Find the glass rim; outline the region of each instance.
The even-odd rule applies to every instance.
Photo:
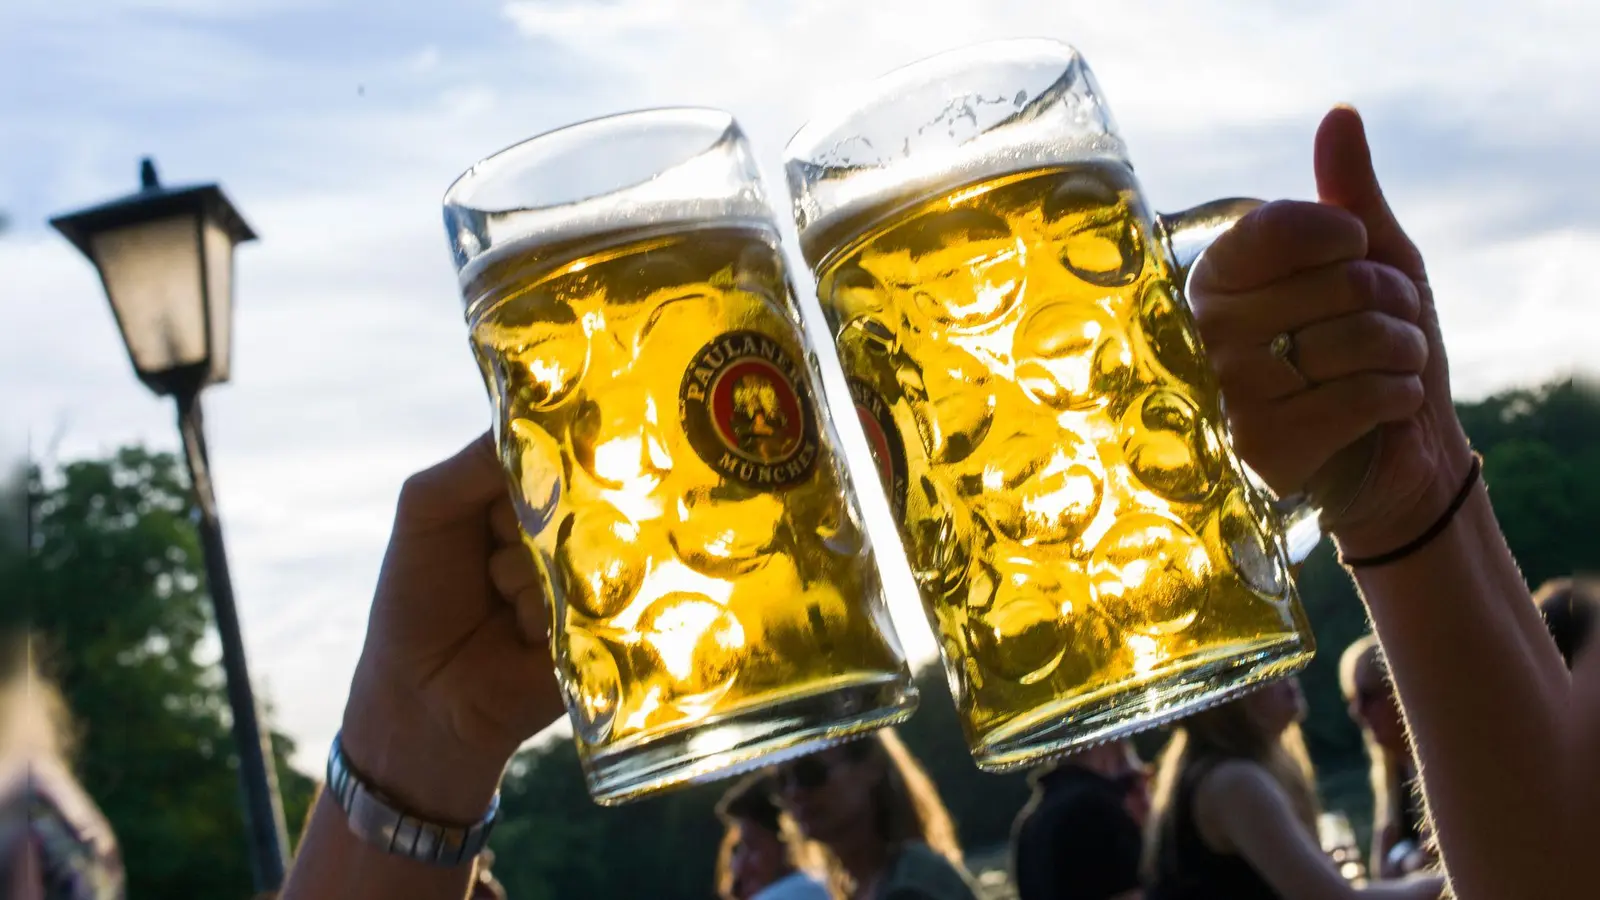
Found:
[[[1011,64],[1024,55],[1039,57],[1047,53],[1058,55],[1067,66],[1083,57],[1074,45],[1052,38],[1030,37],[996,39],[969,44],[935,53],[890,70],[857,86],[865,95],[848,103],[833,103],[824,108],[823,114],[814,116],[798,129],[785,144],[782,156],[785,164],[795,161],[809,161],[824,140],[837,134],[851,120],[866,110],[900,96],[906,89],[925,84],[929,73],[936,70],[948,70],[955,64]]]
[[[538,133],[506,146],[480,159],[458,175],[445,190],[441,202],[445,208],[456,207],[492,212],[470,204],[465,194],[481,180],[489,178],[502,167],[543,150],[554,150],[559,146],[593,142],[611,134],[642,125],[703,125],[708,136],[705,145],[696,150],[653,167],[656,174],[688,161],[712,149],[732,131],[739,132],[737,120],[732,113],[716,107],[684,105],[680,106],[646,107],[606,114],[566,124]],[[640,181],[618,185],[589,199],[594,199],[625,190],[648,181],[653,175]]]

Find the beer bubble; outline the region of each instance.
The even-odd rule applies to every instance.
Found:
[[[674,521],[669,534],[669,541],[680,559],[692,569],[715,578],[732,577],[748,573],[766,562],[773,551],[777,530],[785,511],[783,499],[774,493],[756,491],[731,483],[713,487],[688,490],[677,500]]]
[[[1060,410],[1081,410],[1101,407],[1128,385],[1133,355],[1120,329],[1104,312],[1092,304],[1059,301],[1042,303],[1025,317],[1017,329],[1013,343],[1017,382],[1035,402]]]
[[[586,397],[572,420],[569,433],[573,455],[585,471],[604,488],[627,491],[636,497],[651,492],[671,470],[672,459],[661,423],[664,408],[668,416],[676,414],[676,404],[664,407],[658,403],[644,376],[616,379],[605,390],[603,395]]]
[[[1263,520],[1263,512],[1252,508],[1240,487],[1231,491],[1218,510],[1216,524],[1218,541],[1239,581],[1255,594],[1267,600],[1280,601],[1286,597],[1289,578],[1276,542],[1269,534]]]
[[[570,709],[574,712],[575,730],[580,740],[591,745],[604,744],[610,735],[621,698],[621,681],[616,659],[602,641],[581,627],[569,626],[565,631],[560,673]]]
[[[1213,428],[1203,421],[1197,408],[1189,399],[1174,391],[1155,390],[1125,416],[1123,450],[1130,470],[1146,486],[1168,500],[1187,503],[1199,502],[1210,494],[1221,475],[1222,464],[1220,443]]]
[[[662,672],[668,677],[662,689],[661,699],[680,708],[709,707],[730,687],[737,673],[739,660],[745,646],[745,630],[732,611],[697,593],[673,592],[662,596],[649,605],[641,614],[637,627],[641,642]]]
[[[974,657],[986,670],[1002,678],[1024,684],[1034,684],[1057,673],[1066,660],[1075,679],[1085,678],[1109,658],[1112,648],[1107,624],[1091,603],[1088,577],[1081,567],[1067,562],[1041,562],[1022,557],[1001,557],[986,576],[993,594],[981,612],[974,613],[968,626]]]
[[[568,604],[580,614],[602,622],[620,612],[635,596],[645,575],[649,555],[640,544],[641,528],[607,505],[597,502],[567,517],[558,532],[555,558]]]
[[[864,381],[882,396],[886,402],[894,402],[900,393],[896,372],[898,345],[895,335],[881,320],[871,314],[864,314],[851,319],[839,330],[836,345],[841,366],[848,376]]]
[[[961,331],[983,330],[1010,310],[1024,291],[1027,279],[1025,243],[1015,236],[1004,218],[991,212],[968,208],[956,208],[919,217],[885,236],[881,245],[887,252],[870,261],[870,272],[880,280],[912,298],[911,309],[934,334],[949,328]]]
[[[722,293],[706,284],[689,284],[662,290],[652,297],[648,312],[633,341],[634,358],[639,359],[649,352],[652,362],[667,370],[677,370],[684,367],[708,329],[718,321],[722,313]]]
[[[1134,283],[1145,265],[1141,223],[1113,185],[1084,170],[1065,178],[1044,201],[1044,212],[1047,230],[1058,236],[1058,257],[1065,268],[1083,281],[1098,287],[1114,288]]]
[[[562,497],[563,466],[560,445],[550,434],[530,419],[515,418],[510,421],[509,434],[502,435],[501,448],[505,469],[515,482],[512,498],[517,517],[524,532],[531,537],[539,535],[553,520]]]
[[[949,600],[964,588],[970,556],[971,527],[965,509],[957,504],[945,489],[927,475],[922,475],[910,494],[905,527],[907,556],[914,576],[926,597],[931,601]]]
[[[1202,349],[1189,311],[1177,300],[1170,282],[1159,280],[1148,285],[1139,301],[1138,314],[1145,341],[1156,360],[1173,377],[1189,385],[1200,387],[1210,384]]]
[[[935,464],[953,463],[967,458],[984,440],[992,426],[997,400],[989,369],[966,351],[930,340],[920,342],[911,355],[901,355],[897,361],[896,378],[910,403],[916,425],[929,459]]]
[[[887,308],[888,300],[884,287],[869,273],[854,262],[842,266],[833,272],[826,288],[826,302],[823,306],[831,325],[838,331],[842,323],[847,323],[861,316],[882,314]]]
[[[1106,474],[1093,450],[1071,432],[1057,431],[1048,435],[1018,433],[992,445],[973,475],[958,482],[964,499],[983,514],[1003,536],[1025,545],[1062,543],[1077,540],[1087,529],[1100,509]]]
[[[506,301],[492,320],[480,321],[473,330],[473,339],[493,362],[492,366],[502,383],[498,386],[504,401],[523,411],[547,411],[560,406],[574,396],[590,364],[590,343],[582,323],[570,304],[551,298],[541,298],[541,302]]]
[[[1212,571],[1210,559],[1201,540],[1181,524],[1154,514],[1144,513],[1121,516],[1101,539],[1092,553],[1089,572],[1098,605],[1116,624],[1133,632],[1166,636],[1184,631],[1196,620],[1208,598],[1208,589]]]

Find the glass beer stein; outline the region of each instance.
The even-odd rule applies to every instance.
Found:
[[[443,208],[474,350],[493,404],[497,442],[527,546],[537,562],[553,615],[553,654],[591,794],[599,803],[614,803],[672,785],[724,776],[902,720],[916,705],[916,693],[885,606],[878,572],[822,401],[815,369],[780,253],[778,232],[745,140],[731,116],[708,109],[654,110],[594,120],[535,137],[476,164],[448,190]]]
[[[817,277],[820,299],[944,660],[976,761],[986,770],[1004,769],[1171,720],[1302,666],[1313,652],[1311,634],[1293,586],[1286,537],[1292,524],[1301,555],[1317,542],[1314,510],[1283,511],[1233,453],[1214,382],[1186,304],[1183,277],[1200,250],[1256,202],[1220,201],[1174,216],[1151,215],[1091,71],[1072,48],[1049,40],[997,42],[937,56],[884,76],[857,103],[805,126],[788,146],[786,168],[803,254]]]

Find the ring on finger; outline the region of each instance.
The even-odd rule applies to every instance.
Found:
[[[1292,373],[1299,383],[1298,389],[1305,389],[1313,384],[1300,368],[1297,361],[1297,348],[1293,333],[1288,331],[1276,334],[1268,344],[1269,353],[1283,364]]]

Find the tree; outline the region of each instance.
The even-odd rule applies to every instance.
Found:
[[[242,803],[219,664],[201,654],[211,620],[186,480],[175,458],[132,446],[106,459],[71,462],[46,478],[37,468],[31,471],[33,543],[26,558],[12,566],[3,583],[26,601],[0,607],[0,631],[32,630],[46,675],[59,683],[79,730],[73,769],[110,820],[122,845],[132,897],[248,897],[251,886]],[[290,823],[302,819],[314,783],[285,762],[294,744],[275,734],[280,783]]]

